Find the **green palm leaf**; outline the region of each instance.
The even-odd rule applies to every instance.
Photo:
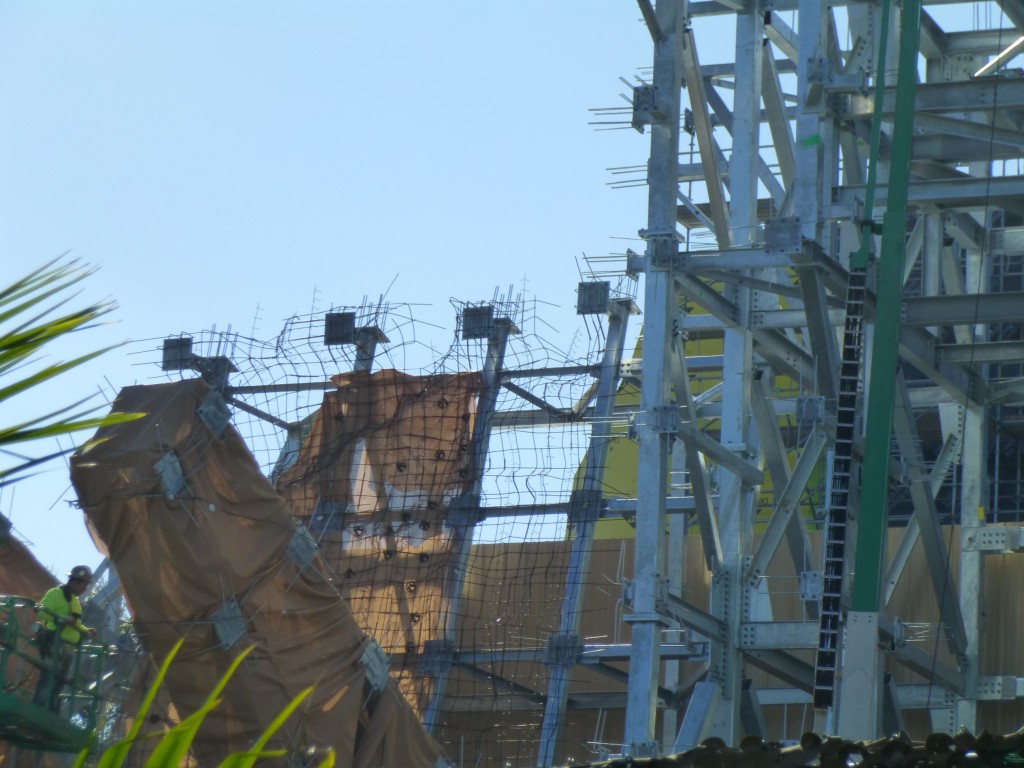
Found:
[[[282,726],[302,702],[306,698],[312,693],[312,686],[299,693],[273,720],[249,750],[231,755],[221,762],[218,768],[252,768],[258,759],[273,756],[282,756],[288,753],[283,750],[266,751],[266,744],[277,730]]]
[[[132,726],[125,738],[109,746],[104,752],[97,763],[95,768],[118,768],[122,765],[131,747],[138,737],[141,727],[174,658],[185,640],[180,638],[168,655],[147,692],[137,712]],[[89,757],[90,746],[80,752],[72,768],[82,768]]]
[[[131,747],[138,737],[141,727],[174,658],[185,640],[179,639],[164,661],[137,712],[132,726],[125,738],[115,743],[104,752],[97,764],[96,768],[120,768],[123,764]]]
[[[215,687],[208,695],[203,705],[194,713],[180,722],[165,735],[146,763],[147,768],[161,768],[178,765],[186,755],[203,720],[220,702],[219,696],[243,660],[251,651],[253,647],[251,646],[234,660]]]
[[[95,271],[74,260],[67,261],[62,258],[46,264],[5,287],[0,287],[0,405],[30,392],[109,351],[112,346],[85,353],[66,361],[41,364],[39,357],[52,344],[91,327],[117,306],[111,301],[105,300],[77,309],[66,308],[77,296],[74,289]],[[0,426],[0,449],[10,445],[55,438],[137,418],[142,414],[114,414],[102,416],[96,414],[102,404],[88,405],[94,398],[86,398],[64,407],[44,412],[14,424]],[[14,466],[0,467],[0,487],[24,478],[28,470],[73,450],[69,449],[21,458]]]

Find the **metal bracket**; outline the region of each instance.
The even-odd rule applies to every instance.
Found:
[[[359,660],[360,664],[366,668],[365,673],[366,680],[376,691],[382,691],[387,685],[389,678],[389,670],[390,662],[389,658],[384,652],[378,642],[373,638],[368,638],[366,647]]]
[[[445,519],[445,526],[456,529],[469,530],[484,519],[480,506],[481,500],[479,494],[467,494],[450,500]]]
[[[640,133],[644,133],[644,126],[662,122],[665,118],[665,112],[659,107],[657,87],[645,84],[634,87],[632,97],[632,111],[631,126]]]
[[[989,526],[985,525],[974,528],[963,528],[962,545],[963,551],[971,551],[1001,553],[1018,551],[1021,547],[1022,538],[1021,533],[1023,529],[1017,526]]]
[[[582,647],[580,636],[575,633],[558,633],[548,637],[547,646],[543,662],[547,666],[570,667],[575,666],[578,662]]]
[[[302,523],[298,523],[292,537],[287,546],[287,553],[301,570],[305,570],[313,561],[318,551],[316,542],[307,528]]]
[[[626,275],[636,280],[638,276],[644,272],[645,257],[628,248],[626,249]]]
[[[907,642],[905,623],[901,619],[897,618],[892,621],[891,628],[891,646],[893,649],[906,646]]]
[[[456,655],[454,639],[446,638],[426,640],[423,644],[423,649],[420,655],[419,668],[421,673],[436,676],[444,674],[454,666]]]
[[[600,517],[601,510],[603,506],[603,495],[600,489],[577,489],[572,491],[568,507],[567,522],[571,525],[576,525],[596,522]]]
[[[196,412],[199,417],[217,438],[222,436],[226,427],[230,420],[230,412],[221,393],[216,390],[211,390]]]
[[[610,281],[586,281],[578,283],[576,314],[581,315],[599,315],[607,313],[610,304]]]
[[[740,630],[739,647],[745,649],[757,648],[757,632],[758,628],[752,623],[747,622],[741,625]]]
[[[215,631],[221,646],[226,649],[231,647],[242,637],[246,634],[246,621],[241,612],[240,607],[234,598],[228,598],[224,603],[224,608],[211,614]]]
[[[334,501],[326,501],[322,499],[318,499],[310,519],[310,528],[320,534],[329,530],[339,530],[344,527],[345,517],[354,513],[355,509],[353,505]]]
[[[229,374],[238,372],[237,367],[225,356],[215,356],[209,357],[193,356],[190,368],[200,373],[202,377],[213,389],[223,393],[228,384]]]
[[[642,373],[642,359],[627,359],[620,362],[619,374],[621,379],[631,379],[639,381]]]
[[[976,699],[981,700],[1012,700],[1016,698],[1017,678],[1010,676],[990,676],[988,677],[979,677],[976,689]]]
[[[669,601],[668,580],[661,576],[657,577],[654,613],[630,613],[623,616],[622,620],[627,623],[650,622],[656,622],[665,626],[672,626],[673,618],[669,610]],[[623,578],[620,583],[621,593],[621,601],[624,608],[633,609],[635,593],[635,584],[633,580]]]
[[[809,108],[821,106],[825,83],[828,82],[829,74],[829,68],[827,60],[822,57],[817,57],[810,62],[807,78],[809,86],[805,98],[805,106]]]
[[[648,412],[652,418],[647,424],[656,434],[668,434],[673,435],[679,433],[680,419],[679,408],[676,404],[666,406],[655,406]]]
[[[638,757],[658,757],[660,754],[660,744],[655,741],[644,741],[642,742],[636,742],[629,745],[626,750],[626,754],[629,758]]]
[[[796,255],[801,253],[803,247],[801,231],[801,222],[799,217],[777,217],[766,220],[764,228],[765,248],[766,253],[790,255]]]
[[[803,601],[816,601],[820,600],[823,589],[823,575],[821,571],[802,571],[799,576],[800,582],[800,596]]]
[[[167,451],[153,466],[160,475],[163,488],[163,494],[166,501],[171,502],[178,498],[187,488],[183,471],[177,456],[173,451]]]
[[[684,268],[686,258],[679,253],[679,241],[675,232],[665,232],[649,230],[641,230],[639,234],[647,243],[645,267],[651,269],[670,270],[674,268]]]
[[[825,417],[825,398],[821,396],[798,396],[796,402],[796,414],[800,424],[806,426],[824,423]]]

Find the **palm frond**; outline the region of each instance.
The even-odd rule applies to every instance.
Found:
[[[5,287],[0,287],[0,403],[6,403],[20,395],[25,395],[79,367],[118,346],[108,346],[76,356],[69,360],[50,363],[41,361],[42,354],[53,344],[75,333],[95,327],[99,320],[116,308],[114,301],[102,300],[78,309],[68,307],[79,295],[77,287],[96,270],[79,262],[61,257],[45,264]],[[96,415],[102,404],[88,405],[92,397],[36,415],[25,414],[21,422],[0,426],[0,447],[49,439],[138,418],[141,414]],[[66,454],[69,449],[25,457],[13,466],[0,467],[0,487],[24,477],[27,470]]]

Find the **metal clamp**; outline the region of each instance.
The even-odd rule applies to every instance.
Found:
[[[580,636],[575,633],[557,633],[548,637],[547,646],[543,662],[547,666],[572,667],[578,663],[582,647]]]
[[[295,531],[287,546],[287,553],[301,570],[305,570],[313,561],[318,551],[316,542],[307,528],[301,523],[297,523]]]
[[[212,613],[211,617],[218,640],[223,648],[227,649],[234,645],[238,640],[246,634],[246,622],[236,598],[228,598],[224,603],[224,607],[220,610]]]
[[[171,502],[177,499],[187,488],[182,467],[174,451],[167,451],[154,465],[154,469],[159,473],[163,490],[163,495],[166,501]]]
[[[444,524],[451,529],[469,530],[484,519],[481,509],[481,500],[480,495],[471,493],[451,499],[446,513]]]
[[[218,390],[212,389],[199,407],[196,412],[198,416],[216,437],[222,436],[230,419],[230,412],[222,395]]]
[[[365,676],[366,680],[374,690],[382,691],[388,684],[390,660],[376,640],[369,637],[367,644],[359,660],[360,664],[365,667]]]
[[[436,676],[446,673],[455,664],[456,652],[454,640],[447,638],[425,640],[423,644],[423,649],[420,655],[419,664],[420,673]]]
[[[596,522],[599,518],[603,503],[603,495],[600,489],[577,489],[572,491],[568,505],[567,522],[571,525],[576,525]]]

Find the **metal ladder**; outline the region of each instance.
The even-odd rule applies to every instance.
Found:
[[[856,268],[850,270],[846,302],[846,310],[837,409],[837,415],[829,508],[826,523],[823,582],[820,611],[819,636],[814,675],[814,707],[820,709],[832,706],[840,639],[841,598],[843,585],[847,519],[850,501],[850,489],[853,471],[853,451],[864,344],[863,340],[866,269]]]

